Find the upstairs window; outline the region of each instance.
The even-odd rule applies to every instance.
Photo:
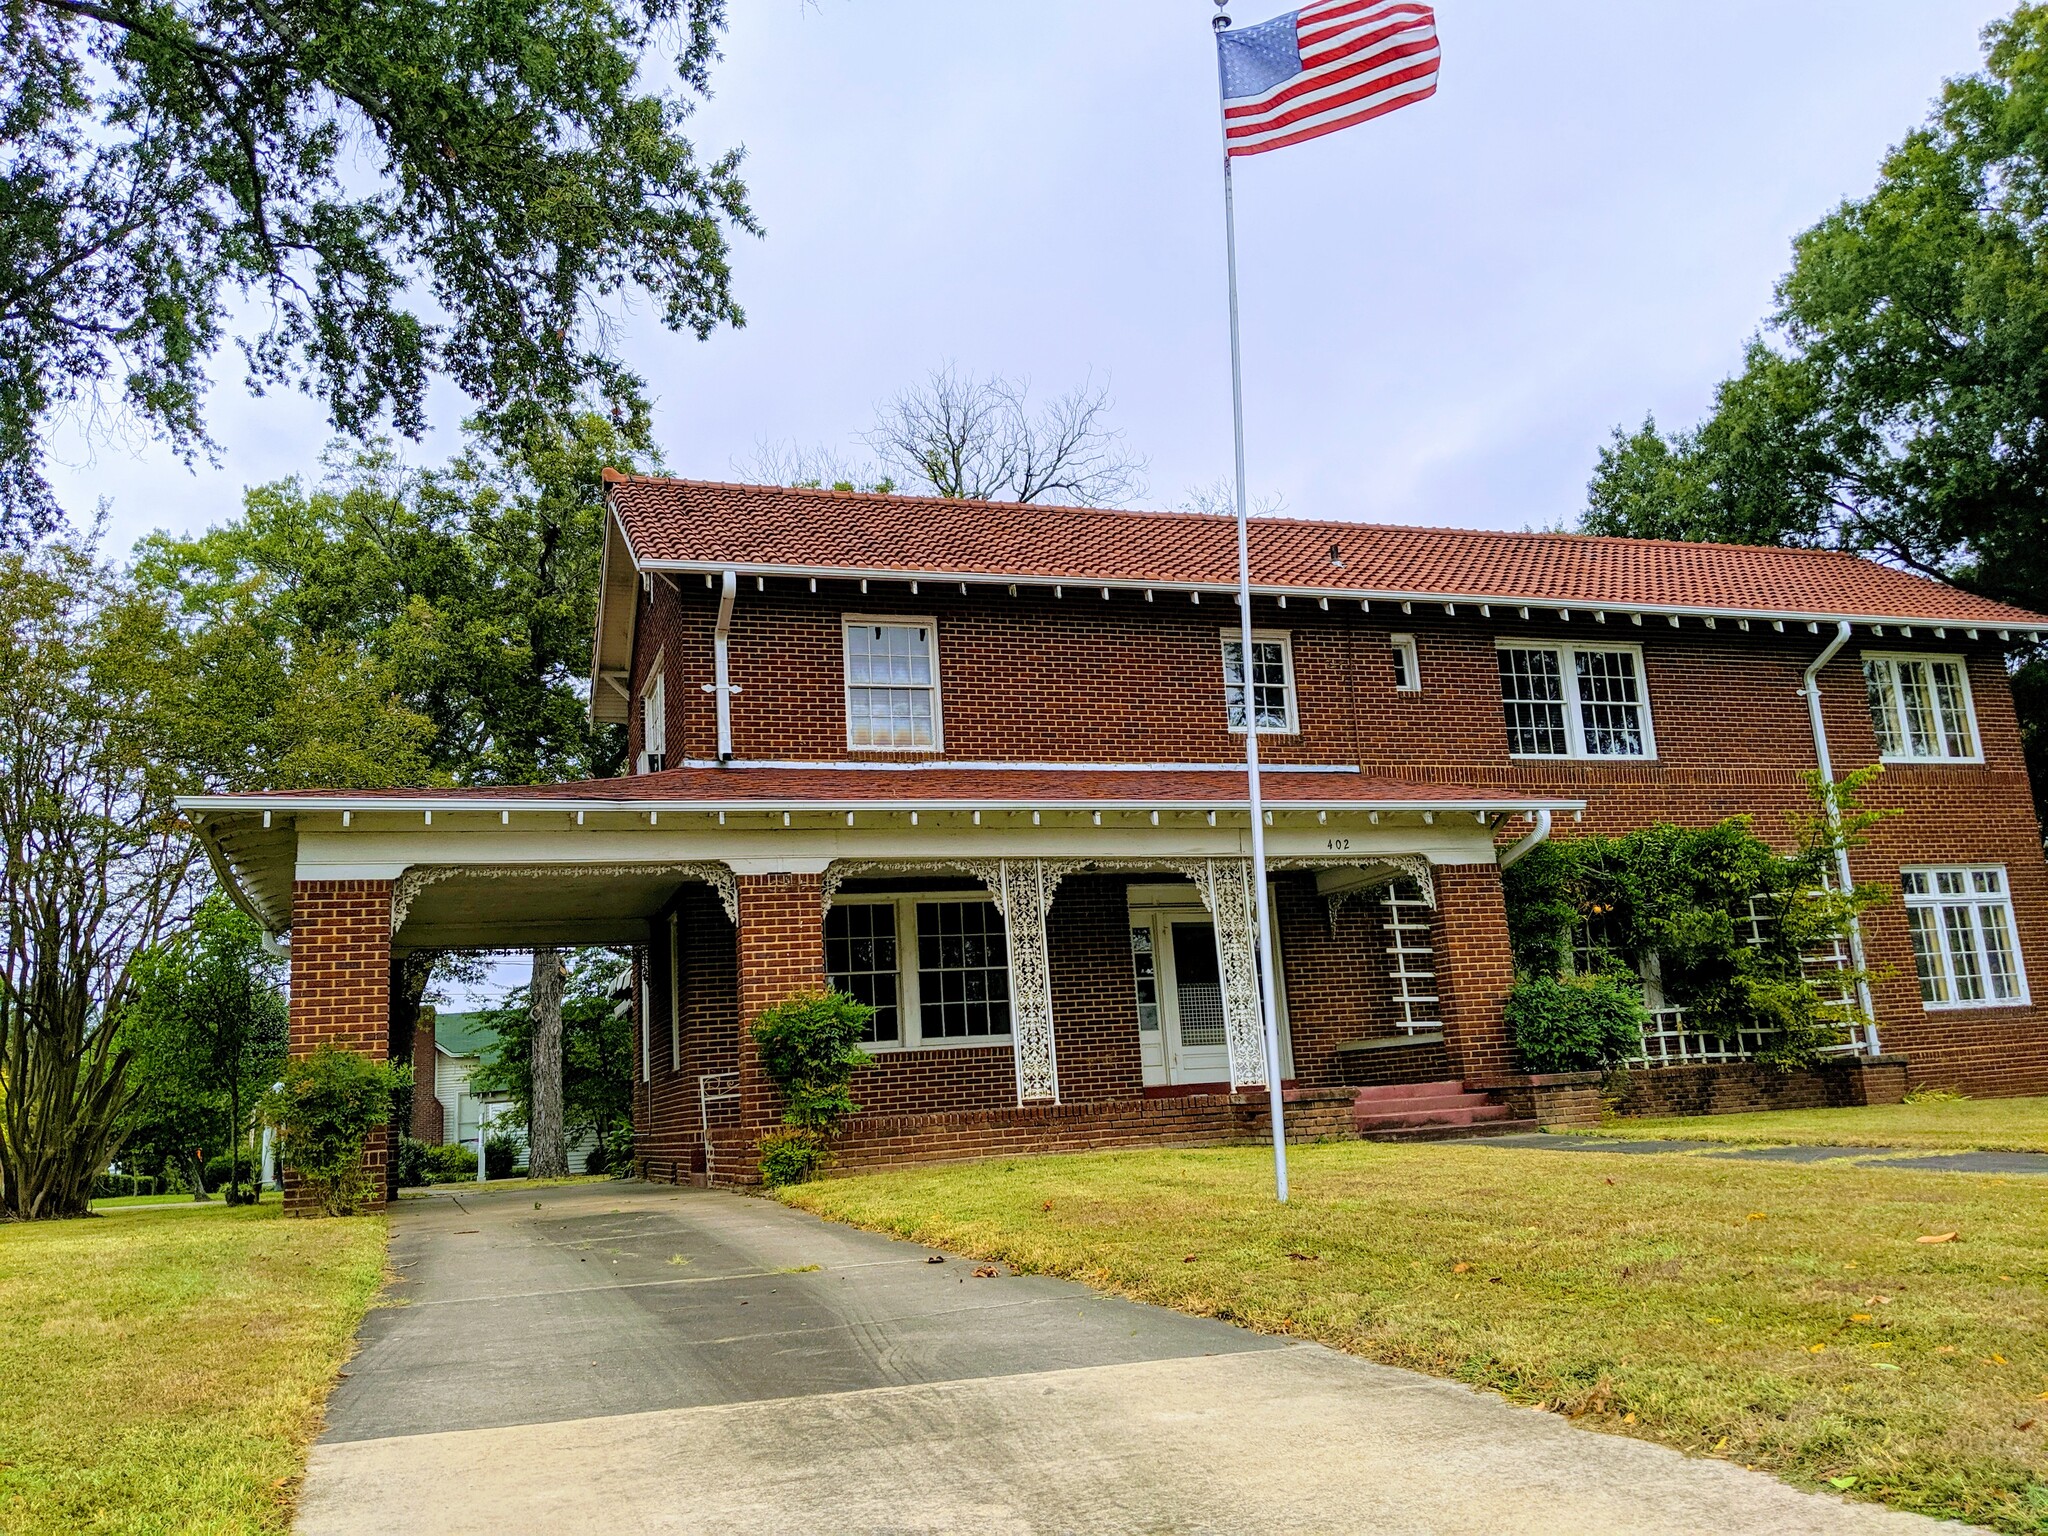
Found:
[[[1416,643],[1412,635],[1397,634],[1390,637],[1391,659],[1396,691],[1421,691],[1421,683]]]
[[[1253,634],[1251,690],[1259,732],[1287,734],[1297,730],[1290,643],[1285,634]],[[1221,637],[1222,656],[1228,728],[1234,732],[1246,729],[1244,652],[1241,634],[1227,633]]]
[[[641,692],[642,746],[638,767],[640,772],[658,772],[664,768],[666,760],[665,744],[666,724],[665,677],[662,665],[662,659],[658,656],[650,679]]]
[[[930,620],[884,621],[850,617],[844,623],[844,654],[848,743],[850,748],[917,751],[938,749],[941,741],[938,677],[934,624]]]
[[[1579,758],[1651,758],[1655,752],[1639,652],[1632,647],[1598,647],[1569,645],[1498,645],[1497,649],[1505,720],[1511,756]]]
[[[2014,936],[2015,928],[2003,866],[1968,866],[1902,870],[1901,882],[1924,1006],[1930,1009],[2024,1004],[2028,1001],[2025,978]]]
[[[1971,699],[1961,658],[1864,653],[1863,663],[1871,720],[1883,760],[1889,761],[1965,761],[1979,758]]]

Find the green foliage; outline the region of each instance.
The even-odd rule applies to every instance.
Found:
[[[412,1188],[424,1185],[428,1182],[432,1145],[408,1135],[400,1134],[393,1157],[395,1182],[398,1188]]]
[[[1947,83],[1932,116],[1886,155],[1874,190],[1839,206],[1798,238],[1769,323],[1772,337],[1751,344],[1741,373],[1720,385],[1713,412],[1696,429],[1665,435],[1651,421],[1633,435],[1619,431],[1592,478],[1583,530],[1592,533],[1840,547],[1868,554],[2038,612],[2048,608],[2048,465],[2048,217],[2048,5],[2026,3],[1986,30],[1985,68]],[[2015,688],[2037,803],[2048,811],[2048,655],[2017,649]]]
[[[92,1188],[91,1199],[103,1199],[153,1195],[161,1192],[161,1180],[151,1176],[110,1171],[99,1176]]]
[[[433,1184],[474,1182],[477,1175],[476,1151],[473,1145],[451,1143],[429,1147],[426,1154],[423,1182]],[[486,1159],[488,1164],[490,1150],[486,1145]]]
[[[262,1095],[276,1081],[286,1059],[287,1023],[283,961],[263,952],[259,926],[217,891],[200,902],[187,926],[137,958],[135,996],[119,1023],[119,1042],[129,1053],[128,1079],[133,1088],[135,1125],[126,1159],[157,1168],[199,1147],[241,1148]],[[221,1180],[207,1179],[237,1187],[254,1171],[247,1151],[236,1152],[232,1179],[223,1156]]]
[[[1524,1070],[1533,1073],[1578,1072],[1616,1066],[1639,1053],[1648,1015],[1634,982],[1605,972],[1587,976],[1526,976],[1518,979],[1506,998],[1504,1014]]]
[[[615,1157],[622,1142],[629,1147],[635,1047],[632,1017],[611,995],[623,963],[617,953],[597,948],[565,952],[568,971],[562,1003],[564,1142],[572,1144],[591,1134],[597,1138],[596,1160],[600,1163]],[[510,1127],[529,1124],[532,1093],[531,1067],[534,1025],[525,987],[509,995],[504,1006],[486,1013],[498,1043],[487,1051],[471,1078],[472,1092],[509,1094],[512,1102],[502,1121]]]
[[[764,1186],[773,1189],[806,1182],[829,1162],[831,1154],[824,1133],[795,1125],[763,1133],[758,1142],[759,1166]]]
[[[7,327],[0,341],[0,545],[51,528],[57,513],[42,471],[44,425],[54,412],[85,415],[108,393],[186,458],[210,449],[203,409],[211,357],[235,333],[253,392],[293,384],[323,400],[337,429],[360,435],[384,415],[415,438],[425,428],[425,395],[438,374],[501,415],[534,401],[558,408],[584,390],[623,400],[637,388],[610,348],[619,321],[605,301],[637,294],[662,325],[700,337],[744,318],[730,291],[729,233],[755,230],[735,152],[701,163],[680,130],[715,56],[724,0],[547,0],[521,5],[446,5],[424,0],[337,7],[315,0],[104,1],[11,7],[0,84],[0,127],[10,148],[0,260],[7,275]],[[676,91],[647,89],[661,38],[677,38]]]
[[[515,1170],[520,1149],[518,1141],[509,1134],[499,1133],[487,1137],[485,1143],[485,1171],[488,1179],[499,1180],[511,1177]]]
[[[791,1126],[828,1135],[859,1108],[848,1092],[853,1073],[870,1064],[871,1057],[858,1044],[874,1010],[841,992],[828,991],[799,993],[761,1012],[750,1031],[760,1047],[764,1070],[785,1096],[784,1121]]]
[[[1866,884],[1847,892],[1822,888],[1834,875],[1836,849],[1857,844],[1880,814],[1861,810],[1856,797],[1878,770],[1870,768],[1832,785],[1811,776],[1816,810],[1791,818],[1792,850],[1782,853],[1754,835],[1747,817],[1697,829],[1658,824],[1619,836],[1548,840],[1508,869],[1505,878],[1509,932],[1517,971],[1526,979],[1559,978],[1572,970],[1572,939],[1583,929],[1603,952],[1596,969],[1636,976],[1654,959],[1666,1000],[1687,1010],[1690,1026],[1732,1044],[1744,1032],[1761,1032],[1767,1039],[1758,1059],[1782,1068],[1811,1065],[1825,1047],[1840,1042],[1854,1010],[1826,999],[1806,977],[1803,956],[1847,933],[1854,916],[1884,898],[1883,888]],[[1857,976],[1845,972],[1834,985],[1852,989]],[[1762,922],[1752,930],[1751,902]]]
[[[286,1063],[281,1086],[265,1100],[265,1118],[276,1130],[276,1156],[283,1167],[301,1175],[324,1215],[353,1214],[373,1192],[361,1158],[368,1136],[390,1119],[393,1094],[410,1080],[410,1070],[329,1043]]]

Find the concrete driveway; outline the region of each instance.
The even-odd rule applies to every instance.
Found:
[[[394,1210],[392,1305],[372,1311],[309,1467],[297,1526],[303,1533],[500,1532],[1057,1532],[1688,1533],[1855,1536],[1962,1529],[1797,1491],[1760,1474],[1592,1431],[1449,1384],[1030,1276],[977,1277],[973,1263],[730,1194],[629,1184],[435,1194]]]

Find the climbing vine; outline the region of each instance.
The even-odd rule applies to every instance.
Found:
[[[1542,843],[1505,872],[1508,924],[1517,972],[1525,978],[1554,978],[1592,970],[1637,979],[1654,965],[1666,1001],[1686,1010],[1690,1027],[1732,1045],[1746,1032],[1761,1033],[1765,1043],[1755,1059],[1784,1070],[1811,1065],[1860,1018],[1855,1000],[1857,971],[1828,972],[1818,987],[1802,959],[1845,938],[1858,914],[1885,899],[1885,888],[1868,882],[1843,891],[1834,882],[1837,850],[1862,844],[1870,827],[1888,813],[1862,809],[1858,797],[1878,769],[1870,767],[1835,783],[1810,773],[1811,808],[1790,814],[1791,850],[1782,853],[1754,833],[1750,817],[1734,817],[1704,829],[1657,824],[1617,836],[1593,836]]]

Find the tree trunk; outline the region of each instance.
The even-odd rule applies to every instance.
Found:
[[[531,1060],[531,1105],[529,1119],[529,1177],[562,1177],[568,1174],[564,1126],[563,1029],[562,1010],[565,974],[560,951],[552,947],[534,950],[529,997],[534,1026]]]

